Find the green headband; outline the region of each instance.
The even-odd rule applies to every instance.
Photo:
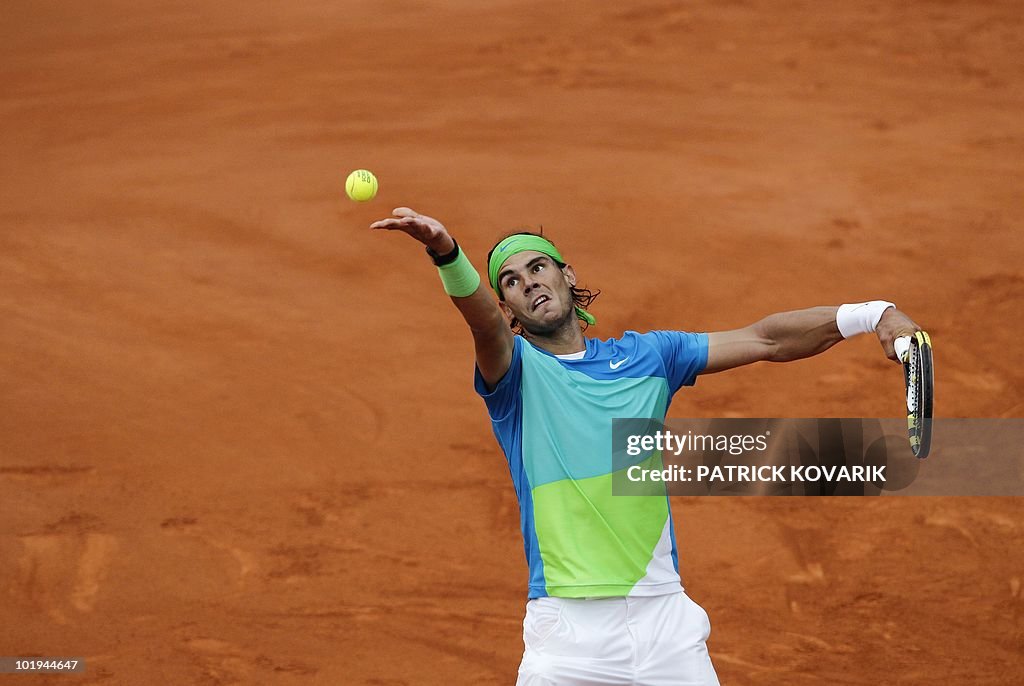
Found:
[[[498,284],[498,275],[505,262],[514,255],[526,251],[535,251],[547,255],[560,264],[564,264],[565,262],[558,250],[551,242],[542,237],[529,234],[517,234],[508,237],[501,241],[493,250],[490,257],[488,267],[489,282],[499,299],[503,297]],[[596,324],[596,318],[583,308],[576,306],[575,310],[578,318],[590,325]]]

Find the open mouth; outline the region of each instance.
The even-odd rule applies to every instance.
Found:
[[[533,300],[531,307],[531,311],[536,309],[544,303],[549,301],[550,297],[546,295],[541,295]]]

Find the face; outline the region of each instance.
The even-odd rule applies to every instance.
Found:
[[[525,251],[512,256],[506,261],[499,272],[498,283],[504,298],[503,306],[507,314],[518,319],[525,329],[531,333],[543,335],[554,331],[565,324],[566,320],[575,316],[570,288],[576,284],[576,275],[570,266],[561,268],[548,256],[536,251]]]

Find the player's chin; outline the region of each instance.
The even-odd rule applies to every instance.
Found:
[[[575,314],[571,307],[568,311],[562,312],[556,311],[552,309],[545,309],[532,315],[519,318],[521,324],[528,332],[534,335],[541,336],[549,335],[554,333],[563,327],[571,316]]]

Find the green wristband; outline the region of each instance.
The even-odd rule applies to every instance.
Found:
[[[446,293],[453,297],[467,297],[476,292],[481,280],[479,274],[460,247],[458,257],[451,263],[438,267],[439,274]]]

